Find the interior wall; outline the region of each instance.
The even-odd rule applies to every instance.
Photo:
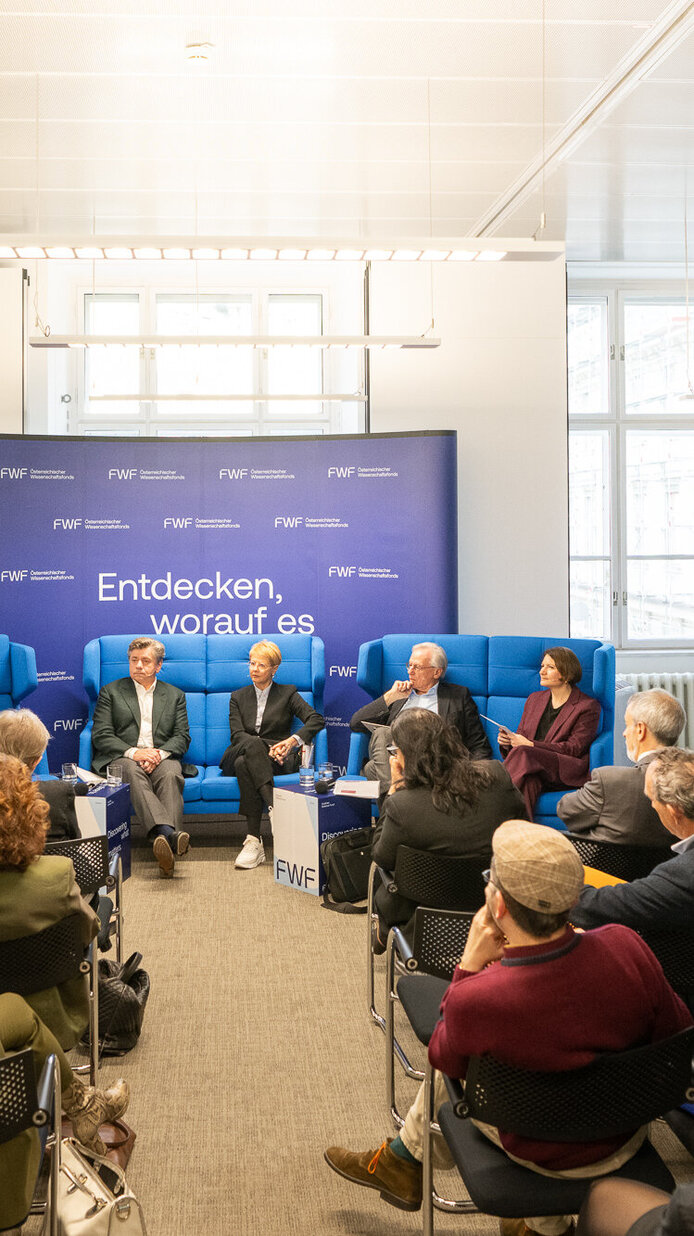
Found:
[[[24,293],[24,275],[21,267],[0,269],[0,321],[3,325],[0,334],[0,433],[23,433],[24,373],[23,359],[24,355],[24,315],[23,311]]]
[[[567,414],[566,359],[566,290],[564,261],[545,262],[461,263],[457,265],[373,263],[370,284],[370,329],[372,333],[421,334],[434,316],[433,334],[442,338],[441,348],[430,351],[371,351],[371,428],[373,432],[456,428],[458,435],[459,630],[472,633],[565,636],[569,633]],[[426,499],[411,476],[412,501],[421,503],[425,519]]]

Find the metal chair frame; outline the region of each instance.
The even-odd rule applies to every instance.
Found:
[[[45,853],[67,857],[72,860],[77,882],[83,895],[89,895],[104,889],[113,896],[114,907],[109,926],[109,934],[115,934],[117,963],[122,965],[123,955],[123,935],[124,917],[122,893],[122,862],[119,854],[109,860],[108,839],[104,834],[46,843]]]
[[[478,1208],[471,1199],[437,1206],[437,1195],[433,1192],[432,1133],[454,1134],[455,1121],[476,1117],[487,1123],[508,1127],[507,1096],[512,1091],[515,1106],[522,1108],[513,1131],[532,1138],[565,1141],[585,1139],[588,1127],[596,1140],[621,1134],[663,1115],[673,1104],[693,1095],[692,1058],[694,1027],[670,1038],[617,1053],[606,1053],[584,1068],[562,1073],[539,1073],[513,1068],[486,1056],[471,1058],[465,1083],[444,1076],[451,1102],[439,1109],[439,1123],[435,1123],[433,1078],[436,1070],[428,1063],[425,1078],[425,1129],[423,1163],[423,1236],[433,1236],[433,1207],[459,1213],[478,1213]],[[551,1209],[543,1210],[542,1189],[562,1183],[523,1168],[538,1195],[533,1213],[554,1213],[555,1198]],[[517,1172],[519,1168],[498,1148],[499,1164]],[[580,1180],[567,1180],[565,1185],[590,1187],[591,1176]],[[650,1160],[669,1172],[649,1143]],[[628,1177],[631,1158],[619,1172]],[[575,1205],[566,1203],[566,1210],[573,1213]],[[589,1118],[585,1113],[595,1108],[597,1113]],[[467,1185],[460,1163],[455,1164]],[[494,1111],[495,1105],[501,1105],[499,1118]],[[441,1115],[445,1113],[445,1125],[441,1129]],[[543,1097],[538,1103],[538,1091]]]
[[[395,986],[396,957],[409,975],[420,974],[442,979],[447,986],[464,949],[473,915],[471,911],[441,910],[419,906],[415,912],[414,935],[411,947],[400,929],[394,927],[389,934],[386,956],[386,1102],[388,1111],[396,1127],[401,1128],[405,1120],[397,1108],[395,1092],[395,1072],[394,1065],[396,1056],[407,1077],[421,1082],[426,1074],[413,1066],[395,1036],[395,1006],[401,1002]],[[438,1015],[438,1002],[434,1012],[433,1023]],[[445,940],[440,939],[445,932]]]
[[[42,1152],[37,1171],[38,1182],[46,1146],[51,1146],[51,1160],[47,1202],[32,1201],[29,1214],[49,1213],[48,1236],[58,1236],[58,1179],[60,1168],[60,1138],[61,1082],[57,1057],[52,1053],[45,1060],[37,1087],[35,1076],[32,1050],[28,1048],[0,1059],[0,1096],[4,1091],[4,1081],[11,1077],[10,1092],[13,1111],[11,1123],[6,1123],[6,1114],[0,1107],[0,1143],[6,1142],[21,1132],[33,1126],[38,1130],[42,1147]]]
[[[0,943],[0,992],[13,992],[26,997],[70,979],[89,976],[89,1013],[88,1020],[90,1061],[88,1065],[73,1067],[74,1072],[89,1072],[91,1085],[96,1085],[99,1063],[98,1010],[98,977],[96,945],[93,939],[86,951],[83,943],[80,915],[72,914],[36,933]]]
[[[367,1008],[372,1019],[385,1033],[386,1029],[386,1016],[379,1014],[375,1006],[374,942],[378,923],[378,916],[374,906],[377,876],[391,894],[399,893],[417,904],[443,910],[476,910],[484,901],[484,886],[480,872],[490,863],[489,855],[469,856],[445,855],[430,851],[421,851],[404,845],[397,847],[395,869],[393,874],[373,863],[369,877],[367,911]]]

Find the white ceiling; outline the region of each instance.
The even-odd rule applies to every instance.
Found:
[[[343,0],[236,0],[231,14],[216,0],[20,0],[10,11],[7,0],[0,16],[0,233],[164,235],[403,236],[531,235],[538,227],[543,201],[547,220],[543,240],[566,240],[569,259],[682,262],[685,186],[694,207],[694,3],[631,0],[543,0],[532,0]],[[598,111],[594,127],[581,128],[567,157],[546,166],[544,190],[530,179],[558,136],[572,135],[593,95],[596,100],[613,84],[617,104]],[[619,85],[632,60],[675,22],[679,42],[636,80]],[[196,67],[184,59],[185,43],[204,39],[214,43],[208,64]]]

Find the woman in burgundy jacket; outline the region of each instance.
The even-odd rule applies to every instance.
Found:
[[[571,649],[556,646],[545,653],[540,668],[540,680],[543,690],[531,694],[526,701],[517,733],[502,727],[499,732],[499,743],[504,759],[504,764],[513,782],[522,793],[531,820],[537,799],[544,789],[578,788],[584,784],[589,774],[589,749],[598,729],[600,714],[600,702],[582,693],[575,684],[579,682],[582,674],[580,662]]]

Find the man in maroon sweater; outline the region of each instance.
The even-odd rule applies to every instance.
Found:
[[[563,835],[550,828],[512,820],[496,829],[485,904],[474,918],[465,951],[442,1002],[440,1019],[429,1045],[429,1058],[438,1071],[457,1077],[465,1076],[469,1055],[487,1053],[520,1068],[561,1071],[585,1066],[599,1053],[624,1050],[631,1045],[670,1036],[692,1023],[691,1015],[667,983],[658,962],[638,935],[628,928],[612,924],[584,934],[575,932],[567,922],[583,884],[583,869],[575,850]],[[416,1210],[420,1205],[424,1115],[422,1086],[399,1136],[376,1151],[356,1153],[331,1146],[324,1157],[334,1170],[353,1182],[379,1189],[384,1200],[403,1209]],[[615,1170],[639,1149],[647,1130],[637,1129],[629,1137],[579,1144],[530,1141],[486,1125],[479,1128],[513,1158],[534,1170],[592,1176],[598,1163],[602,1174]],[[501,1221],[502,1236],[560,1236],[573,1230],[571,1216],[531,1217]],[[445,1090],[438,1077],[437,1103],[445,1100]],[[444,1154],[438,1154],[439,1166],[446,1166]]]

